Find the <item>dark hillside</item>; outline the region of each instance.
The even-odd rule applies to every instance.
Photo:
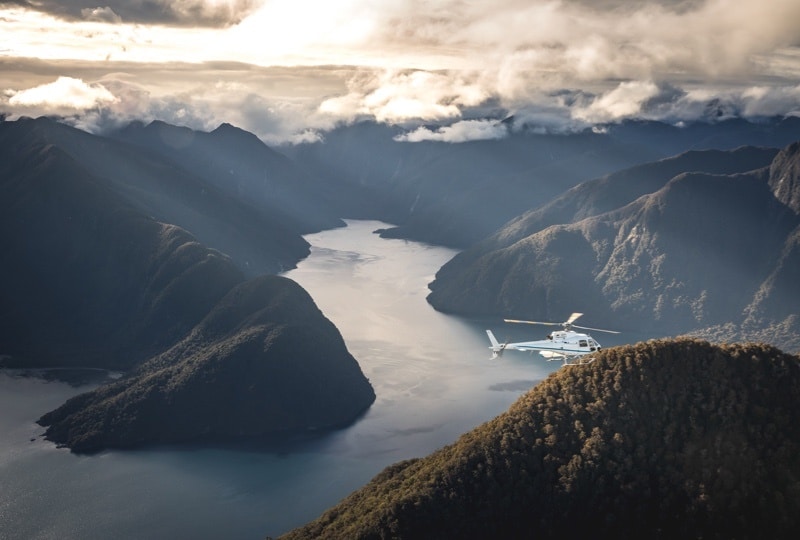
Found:
[[[123,380],[76,397],[39,419],[41,424],[48,426],[47,438],[79,452],[89,452],[111,447],[125,448],[148,444],[238,440],[284,432],[331,429],[350,423],[369,407],[376,396],[355,360],[347,351],[339,332],[322,314],[305,291],[291,280],[275,276],[264,276],[244,283],[231,290],[187,337],[170,349],[146,362]]]
[[[49,438],[78,452],[162,442],[237,440],[288,431],[325,430],[354,421],[372,402],[375,394],[332,323],[325,318],[305,291],[290,279],[267,275],[247,281],[230,257],[202,244],[183,228],[154,219],[122,193],[111,179],[95,174],[57,143],[43,143],[34,135],[18,138],[20,124],[0,124],[0,251],[0,354],[5,364],[20,367],[92,367],[132,371],[119,381],[78,397],[43,418]],[[138,185],[143,197],[160,201],[161,190],[149,191],[147,182]]]
[[[126,141],[151,150],[163,157],[173,161],[192,174],[204,180],[235,199],[245,202],[273,220],[281,222],[289,230],[302,234],[342,226],[331,201],[336,199],[337,187],[306,174],[290,159],[269,147],[253,134],[225,123],[209,133],[156,121],[145,126],[137,122],[108,135],[115,139]]]
[[[756,344],[715,346],[706,342],[683,340],[657,341],[604,350],[590,366],[561,369],[519,399],[506,413],[461,437],[457,442],[424,458],[395,464],[313,522],[286,535],[285,539],[336,538],[457,539],[514,538],[626,538],[793,539],[800,527],[800,415],[795,405],[800,397],[800,359],[769,346]]]
[[[298,229],[279,216],[260,211],[247,202],[226,193],[205,179],[188,171],[175,161],[145,148],[108,138],[93,135],[46,118],[39,118],[0,123],[0,155],[5,161],[12,162],[36,148],[49,145],[57,148],[72,159],[82,170],[104,184],[105,188],[127,201],[145,215],[162,222],[176,225],[187,231],[203,244],[229,255],[244,273],[251,277],[265,273],[275,273],[292,267],[308,254],[309,247]]]
[[[0,245],[4,262],[0,267],[0,346],[5,354],[26,358],[38,365],[69,365],[125,368],[169,345],[190,330],[232,286],[245,279],[225,255],[202,246],[183,229],[147,218],[111,190],[106,183],[92,176],[61,150],[53,146],[32,146],[8,159],[0,160]]]

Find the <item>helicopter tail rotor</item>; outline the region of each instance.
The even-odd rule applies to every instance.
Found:
[[[495,359],[501,356],[506,346],[506,343],[499,343],[492,331],[487,329],[486,331],[489,338],[491,344],[490,348],[492,352],[492,359]]]

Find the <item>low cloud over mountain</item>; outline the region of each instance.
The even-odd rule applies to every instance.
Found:
[[[29,9],[0,6],[9,45],[0,55],[0,71],[14,74],[3,83],[0,111],[10,116],[60,115],[75,125],[96,133],[135,120],[160,120],[207,131],[226,121],[250,130],[268,143],[309,141],[340,124],[368,120],[401,125],[407,129],[406,141],[434,140],[455,142],[499,136],[499,132],[469,123],[474,120],[496,120],[511,115],[542,131],[575,131],[600,124],[635,119],[661,120],[673,123],[736,117],[752,119],[800,114],[799,3],[789,0],[737,2],[735,8],[720,0],[623,2],[558,1],[470,3],[443,0],[425,3],[402,1],[387,5],[357,0],[312,6],[305,2],[185,2],[112,3],[100,7],[72,2],[31,3],[16,3]],[[74,93],[99,99],[74,101],[70,109],[64,105]]]

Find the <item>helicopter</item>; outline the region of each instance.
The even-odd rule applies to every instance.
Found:
[[[617,331],[599,329],[574,325],[574,321],[583,315],[582,313],[572,313],[570,317],[562,323],[544,322],[510,319],[503,319],[508,323],[536,324],[554,326],[562,326],[563,330],[551,332],[544,340],[509,343],[500,343],[491,330],[486,329],[491,345],[492,359],[496,359],[507,349],[523,351],[532,353],[536,351],[548,361],[563,361],[563,365],[586,365],[594,361],[593,357],[586,358],[586,355],[599,351],[602,346],[588,334],[576,332],[573,328],[619,334]]]

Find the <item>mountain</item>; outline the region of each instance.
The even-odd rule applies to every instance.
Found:
[[[126,368],[146,354],[159,350],[190,330],[231,287],[245,279],[223,254],[203,247],[182,228],[152,220],[118,195],[102,180],[91,175],[62,150],[48,143],[15,145],[12,133],[0,126],[3,136],[0,145],[0,248],[8,264],[0,265],[0,339],[4,352],[43,365],[70,365]]]
[[[0,124],[0,249],[6,263],[0,266],[0,350],[6,363],[15,366],[73,366],[131,370],[121,381],[75,398],[41,420],[50,427],[46,436],[79,452],[152,443],[198,440],[228,440],[292,430],[326,429],[351,422],[373,402],[375,394],[337,331],[300,287],[289,279],[267,275],[249,280],[229,256],[205,246],[183,228],[153,219],[137,202],[169,191],[147,191],[152,183],[170,181],[163,176],[136,184],[143,194],[135,197],[120,187],[119,179],[101,176],[84,165],[86,154],[104,141],[52,126],[48,120]],[[109,143],[109,152],[97,160],[130,151]],[[57,139],[74,135],[79,139],[66,143]]]
[[[245,201],[288,228],[303,234],[343,226],[331,202],[336,196],[336,188],[305,173],[289,158],[266,145],[253,134],[225,123],[209,133],[155,121],[145,126],[140,123],[133,123],[120,130],[107,134],[111,138],[131,143],[150,150],[174,162],[193,175],[204,180],[235,199]]]
[[[690,150],[720,149],[729,150],[746,145],[781,147],[800,138],[800,118],[775,119],[761,123],[733,120],[711,123],[696,123],[681,127],[655,122],[628,122],[576,133],[548,134],[520,125],[512,118],[496,124],[505,129],[506,136],[500,139],[472,141],[455,144],[438,141],[405,142],[408,133],[399,127],[364,122],[340,127],[325,134],[324,140],[281,149],[314,176],[326,179],[346,191],[356,188],[359,192],[349,197],[349,204],[342,216],[386,220],[397,226],[382,232],[383,236],[407,238],[465,249],[488,236],[516,216],[543,205],[575,185],[629,167],[650,162]]]
[[[293,224],[257,208],[244,198],[238,198],[223,191],[207,180],[192,173],[175,161],[140,146],[105,137],[93,135],[47,118],[39,118],[0,123],[4,159],[13,160],[35,146],[52,145],[68,155],[88,173],[107,182],[105,187],[121,196],[143,213],[165,223],[174,224],[188,231],[202,243],[229,255],[244,273],[251,277],[267,272],[274,273],[293,267],[309,253],[309,244],[301,238],[302,231]]]
[[[462,436],[457,442],[426,457],[393,464],[316,520],[283,536],[284,540],[340,538],[453,539],[514,538],[793,538],[800,527],[800,417],[795,404],[800,397],[800,359],[766,345],[749,344],[722,346],[684,339],[675,341],[656,341],[603,350],[589,366],[559,370],[519,399],[506,413]]]
[[[240,284],[231,290],[186,337],[164,352],[151,358],[122,380],[78,396],[41,418],[38,423],[48,427],[46,437],[77,452],[91,452],[106,448],[126,448],[149,444],[244,440],[265,435],[337,428],[354,421],[375,399],[374,392],[346,347],[337,329],[322,315],[306,292],[289,279],[274,276],[264,276]]]
[[[792,276],[800,271],[796,253],[798,214],[789,206],[796,195],[785,187],[800,156],[798,145],[791,145],[780,152],[763,149],[744,148],[729,152],[694,152],[616,173],[578,186],[542,208],[524,214],[481,243],[455,257],[438,272],[428,301],[438,310],[470,315],[487,315],[540,320],[561,320],[563,307],[588,313],[605,326],[663,335],[706,330],[721,339],[763,339],[791,349],[800,348],[797,309],[798,289]],[[738,168],[744,172],[727,175]]]

